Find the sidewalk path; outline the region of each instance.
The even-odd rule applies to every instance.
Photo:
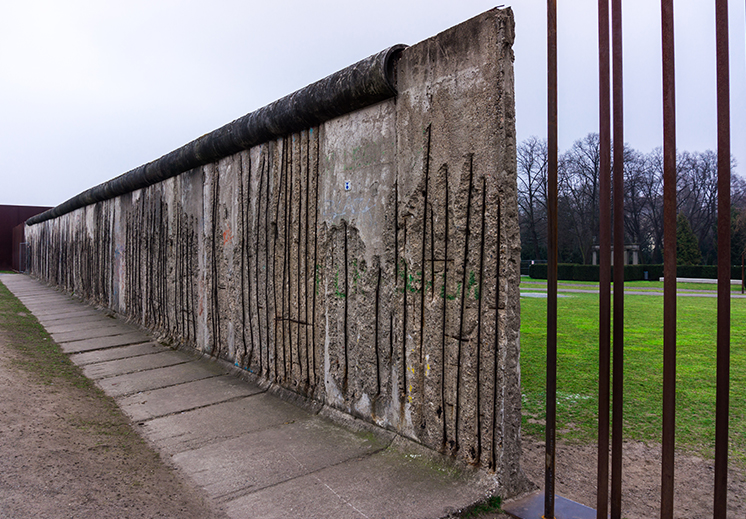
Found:
[[[563,283],[558,283],[558,293],[575,293],[598,294],[599,290],[598,285]],[[521,281],[521,286],[520,288],[522,296],[536,297],[540,294],[546,294],[547,290],[546,282],[541,282]],[[717,298],[717,291],[711,290],[681,289],[677,289],[677,297],[694,297]],[[628,288],[624,290],[625,295],[663,296],[664,293],[662,288],[642,288],[637,287],[630,289]],[[746,299],[746,295],[731,291],[731,299]],[[576,288],[578,287],[587,287],[585,288]],[[613,287],[611,292],[613,295]]]
[[[20,299],[83,372],[116,400],[144,436],[168,459],[199,486],[233,518],[440,518],[486,498],[490,483],[486,474],[453,467],[428,451],[397,436],[324,408],[315,413],[302,409],[235,375],[230,367],[210,359],[159,345],[144,331],[75,300],[24,275],[2,274],[0,280]]]

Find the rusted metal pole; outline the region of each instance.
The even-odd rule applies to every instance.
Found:
[[[676,347],[676,173],[675,77],[674,50],[673,0],[661,0],[662,26],[663,110],[664,212],[664,336],[662,448],[661,497],[661,519],[673,518],[674,458],[675,436]]]
[[[546,388],[546,439],[545,494],[544,519],[553,519],[555,506],[555,458],[556,424],[556,376],[557,354],[557,275],[558,253],[558,199],[557,172],[558,168],[557,119],[557,69],[556,0],[547,0],[547,54],[548,68],[547,72],[548,82],[547,88],[548,130],[548,265],[547,277],[548,289],[547,314],[547,355]]]
[[[727,512],[729,389],[730,345],[730,165],[730,121],[729,82],[728,21],[728,0],[716,0],[717,103],[718,143],[718,294],[717,317],[717,363],[715,471],[714,519],[725,519]]]
[[[600,156],[600,218],[599,241],[600,268],[599,273],[599,374],[598,435],[597,494],[597,518],[607,518],[608,509],[609,475],[609,440],[610,356],[611,346],[610,341],[611,319],[610,307],[611,303],[611,181],[610,90],[609,7],[609,0],[598,0],[599,75],[599,134]]]
[[[613,101],[613,156],[614,254],[613,339],[613,392],[612,411],[613,415],[612,430],[611,491],[611,519],[621,519],[622,475],[623,410],[624,322],[624,184],[623,85],[622,15],[621,0],[612,0],[612,49],[613,85],[612,89]]]

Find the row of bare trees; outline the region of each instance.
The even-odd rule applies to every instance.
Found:
[[[590,264],[593,247],[598,243],[600,154],[598,134],[592,133],[574,143],[572,147],[558,157],[559,262]],[[624,203],[625,243],[640,245],[642,263],[661,263],[663,248],[663,164],[661,148],[645,154],[625,146],[624,155]],[[717,173],[717,154],[710,150],[702,152],[680,152],[677,158],[677,211],[686,218],[698,244],[703,264],[716,263]],[[546,259],[547,205],[547,142],[532,136],[519,144],[517,149],[518,189],[523,259]],[[732,225],[732,263],[738,265],[746,242],[746,182],[733,171],[737,163],[732,159],[731,169]]]

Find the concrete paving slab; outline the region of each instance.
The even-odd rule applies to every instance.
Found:
[[[41,322],[47,322],[57,320],[62,320],[79,317],[95,315],[101,317],[105,317],[102,313],[94,309],[80,308],[76,310],[71,307],[63,312],[57,313],[40,314],[31,308],[30,310],[37,318]]]
[[[312,418],[246,434],[239,437],[174,455],[171,460],[186,473],[212,497],[218,499],[248,491],[256,491],[357,457],[369,455],[387,446],[371,435],[364,437],[338,427],[318,417]]]
[[[109,395],[113,397],[119,397],[194,381],[224,375],[225,371],[212,369],[204,363],[194,360],[193,361],[160,368],[156,368],[138,372],[102,379],[96,383]],[[209,426],[214,427],[214,422]]]
[[[17,276],[0,274],[5,278],[5,284],[9,286],[13,285],[15,291],[23,295],[38,294],[42,294],[47,293],[51,295],[63,296],[67,296],[67,294],[61,290],[44,284],[34,279],[21,275]]]
[[[83,366],[100,362],[104,362],[112,360],[155,354],[164,351],[164,347],[151,342],[119,347],[114,347],[102,350],[97,350],[72,354],[70,357],[73,362],[79,366]]]
[[[94,309],[81,308],[81,309],[74,311],[70,311],[65,313],[44,315],[40,315],[32,311],[41,324],[51,324],[54,322],[88,316],[102,317],[102,313]]]
[[[64,303],[56,303],[52,305],[44,305],[40,304],[36,306],[26,307],[31,311],[39,318],[48,318],[52,316],[65,315],[71,313],[81,313],[85,312],[101,314],[101,312],[93,308],[81,305],[75,302],[68,302]]]
[[[69,300],[68,301],[50,302],[43,302],[29,303],[27,306],[24,301],[24,306],[26,306],[40,316],[57,313],[63,313],[75,310],[92,310],[100,313],[100,311],[90,306],[75,301]]]
[[[139,332],[138,328],[119,321],[114,321],[115,326],[97,327],[86,327],[82,329],[64,332],[51,333],[53,339],[60,344],[66,342],[109,336],[120,335],[128,333]]]
[[[484,497],[486,490],[482,481],[464,474],[428,463],[393,449],[389,449],[375,455],[351,460],[293,479],[285,481],[274,487],[262,489],[237,498],[223,505],[228,515],[233,518],[260,517],[264,519],[277,519],[291,517],[323,517],[328,519],[355,518],[397,518],[428,519],[442,517],[470,505]]]
[[[294,405],[283,401],[267,393],[261,393],[237,400],[213,405],[177,414],[154,419],[144,423],[141,431],[163,451],[170,454],[196,449],[210,443],[237,437],[249,433],[310,419],[313,415]],[[221,425],[215,428],[216,423]]]
[[[124,323],[118,320],[102,316],[97,319],[86,321],[79,323],[70,323],[63,320],[58,324],[48,325],[45,327],[48,333],[53,335],[55,334],[71,332],[79,330],[84,330],[103,329],[122,326]]]
[[[6,284],[11,291],[19,298],[23,298],[24,302],[31,304],[42,301],[70,301],[69,296],[53,291],[49,292],[49,288],[43,288],[38,291],[30,292],[22,291],[15,287]]]
[[[21,294],[15,295],[18,297],[23,297],[24,305],[28,308],[41,308],[48,306],[62,304],[69,304],[71,301],[69,297],[59,294],[40,294],[38,295],[28,296]]]
[[[139,343],[152,342],[151,338],[141,332],[133,332],[125,334],[99,338],[88,339],[70,342],[62,343],[60,345],[64,352],[69,353],[81,352]]]
[[[182,352],[169,350],[165,350],[152,355],[141,356],[112,360],[88,365],[83,367],[83,372],[85,376],[95,380],[116,376],[128,374],[170,366],[187,363],[193,361],[194,357]],[[157,375],[153,374],[150,376],[154,377]]]
[[[6,287],[18,298],[24,300],[24,306],[26,302],[30,302],[29,303],[42,300],[44,295],[41,293],[37,294],[33,294],[27,295],[23,292],[18,291],[14,286],[5,283]],[[48,294],[55,299],[52,300],[62,300],[55,297],[59,294]]]
[[[5,280],[4,283],[15,292],[19,293],[20,295],[27,296],[38,295],[46,293],[53,296],[67,296],[64,292],[43,284],[33,279],[21,279],[19,283],[12,275],[10,276],[0,274],[0,276],[4,276]]]
[[[103,323],[112,321],[112,318],[101,314],[99,311],[95,313],[86,313],[78,317],[68,317],[45,319],[38,319],[40,323],[46,327],[58,326],[65,324],[77,324],[95,322]]]
[[[259,387],[231,376],[220,376],[149,391],[123,398],[119,402],[121,408],[134,421],[138,422],[206,406],[261,392]]]

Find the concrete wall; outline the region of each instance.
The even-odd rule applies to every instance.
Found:
[[[176,344],[184,344],[226,360],[268,382],[399,433],[429,447],[493,471],[507,496],[520,485],[519,274],[520,247],[516,196],[515,123],[513,89],[513,13],[508,9],[491,11],[403,51],[397,65],[398,91],[396,97],[247,149],[150,186],[31,226],[26,233],[32,244],[33,274],[155,330]]]

